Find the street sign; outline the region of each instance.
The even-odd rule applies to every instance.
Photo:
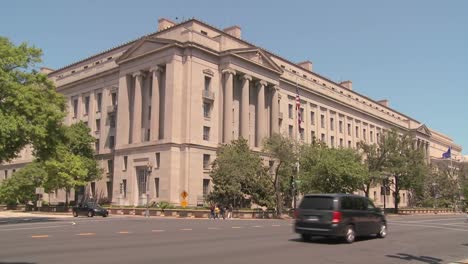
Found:
[[[188,203],[186,200],[184,200],[181,202],[181,206],[184,208],[187,207]]]
[[[185,191],[184,190],[181,194],[181,196],[184,200],[188,197],[188,193]]]
[[[35,193],[38,194],[44,194],[44,188],[40,187],[38,187],[35,189]]]

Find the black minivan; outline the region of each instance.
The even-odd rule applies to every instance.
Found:
[[[295,211],[295,232],[301,234],[303,240],[310,240],[312,236],[325,236],[330,237],[345,238],[346,242],[350,243],[354,242],[356,236],[364,236],[376,234],[378,237],[383,238],[387,235],[387,224],[386,219],[380,208],[376,208],[371,200],[365,197],[351,194],[311,194],[304,196],[299,206]]]

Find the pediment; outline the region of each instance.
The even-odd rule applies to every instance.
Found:
[[[426,135],[430,137],[432,134],[429,129],[426,125],[422,124],[421,126],[415,129],[416,131],[416,132]]]
[[[228,52],[231,54],[237,56],[254,63],[279,73],[283,72],[281,68],[266,54],[261,49],[255,48],[247,48],[249,49],[244,49],[232,50]]]
[[[155,51],[160,49],[166,46],[169,46],[175,43],[175,41],[166,39],[156,38],[142,38],[131,46],[117,61],[117,63],[121,63],[121,62],[130,60]]]

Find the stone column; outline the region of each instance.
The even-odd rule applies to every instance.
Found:
[[[425,154],[428,162],[430,162],[430,150],[429,152],[430,146],[430,142],[426,142],[425,145]]]
[[[274,86],[272,90],[272,99],[271,118],[271,129],[272,133],[279,133],[279,86]]]
[[[139,71],[133,74],[134,79],[135,77],[135,82],[133,102],[133,108],[132,121],[133,119],[132,125],[133,123],[132,130],[132,143],[137,143],[141,142],[141,138],[142,132],[141,133],[142,124],[141,126],[142,116],[142,91],[143,79],[144,75],[143,72]]]
[[[160,66],[156,66],[149,69],[152,74],[152,88],[151,107],[151,111],[150,140],[154,141],[159,139],[159,125],[160,115],[159,111],[160,105],[160,77],[163,70]]]
[[[233,92],[234,80],[233,76],[235,75],[235,71],[228,69],[221,71],[224,75],[224,126],[223,130],[224,134],[223,136],[224,140],[224,143],[229,143],[232,139],[232,135],[233,127],[232,129],[233,120],[233,116],[232,112],[233,106]]]
[[[258,82],[257,83],[258,92],[257,99],[257,122],[256,136],[257,146],[261,146],[262,141],[265,136],[266,132],[266,128],[265,123],[266,125],[265,114],[265,86],[268,84],[264,81],[262,80]]]
[[[88,117],[88,125],[90,129],[93,136],[95,135],[96,127],[96,123],[95,119],[96,109],[95,104],[96,106],[95,97],[95,91],[91,91],[89,96]]]
[[[241,99],[241,107],[240,124],[240,128],[241,134],[240,134],[244,139],[249,140],[249,90],[250,82],[252,79],[252,77],[248,75],[244,75],[243,77],[242,75],[243,84],[242,82]]]
[[[120,146],[125,145],[129,143],[130,120],[129,101],[129,87],[131,84],[131,77],[126,75],[122,75],[119,79],[118,97],[117,110],[117,129],[118,133],[117,134],[116,147]],[[110,99],[107,95],[109,91],[105,90],[103,93],[103,101],[110,101]],[[112,105],[110,103],[104,103],[103,111],[106,111],[106,107]],[[104,143],[105,141],[103,137],[101,137],[101,147],[104,147]],[[106,122],[106,118],[102,118],[101,122]],[[107,116],[107,111],[101,115]],[[101,136],[105,134],[101,132]]]

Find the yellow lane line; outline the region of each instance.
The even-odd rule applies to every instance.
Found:
[[[235,226],[234,226],[231,228],[235,229],[239,229],[243,227]]]
[[[179,229],[182,231],[191,231],[194,229],[187,228],[185,229]]]
[[[122,234],[130,234],[130,232],[128,231],[120,231],[117,233]]]
[[[50,236],[48,235],[34,235],[30,237],[34,238],[47,238]]]
[[[82,236],[91,236],[97,234],[95,233],[80,233],[75,235]]]

